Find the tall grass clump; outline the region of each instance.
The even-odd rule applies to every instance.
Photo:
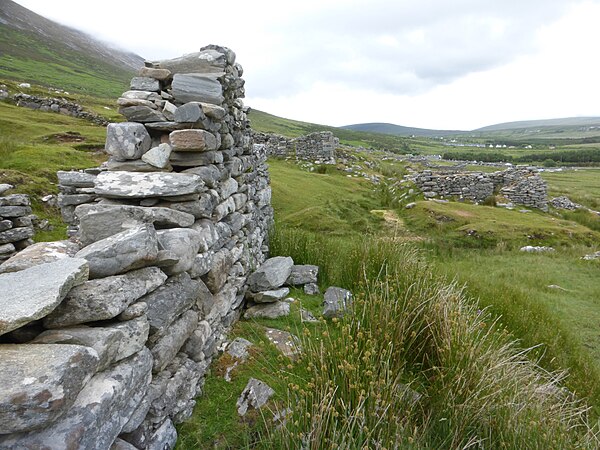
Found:
[[[284,231],[274,233],[273,248],[289,251],[297,261],[321,264],[328,282],[344,281],[355,293],[354,309],[343,318],[329,323],[318,337],[305,332],[301,365],[309,370],[307,379],[289,385],[289,414],[278,438],[284,448],[320,449],[325,448],[363,449],[424,448],[511,448],[515,449],[598,448],[598,442],[588,423],[586,407],[559,385],[563,374],[544,371],[518,347],[485,310],[481,311],[457,286],[435,276],[413,251],[366,238],[360,242],[334,241],[303,233]],[[335,265],[350,269],[346,278],[333,269]]]

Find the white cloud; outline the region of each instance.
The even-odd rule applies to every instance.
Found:
[[[599,39],[600,1],[562,0],[456,0],[452,2],[441,0],[373,0],[367,1],[329,0],[294,2],[257,1],[199,2],[172,0],[166,3],[152,0],[88,2],[28,0],[17,0],[23,5],[52,19],[84,30],[151,59],[180,56],[209,43],[231,46],[244,68],[249,105],[281,116],[334,125],[362,122],[381,121],[432,128],[471,128],[502,121],[583,114],[600,115],[600,102],[594,88],[598,66],[594,56]]]

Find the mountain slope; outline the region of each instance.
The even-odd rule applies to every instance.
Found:
[[[474,130],[479,132],[509,130],[531,128],[558,127],[588,127],[593,126],[600,127],[600,117],[571,117],[569,118],[564,118],[540,120],[519,121],[496,124],[484,127]]]
[[[144,59],[137,55],[112,48],[79,31],[69,28],[47,19],[25,8],[10,0],[1,0],[0,5],[0,77],[5,78],[36,83],[58,88],[108,97],[115,97],[123,91],[135,70],[142,66]]]
[[[348,130],[368,132],[378,133],[409,137],[409,136],[432,137],[447,136],[457,134],[462,134],[466,131],[446,130],[436,130],[408,127],[387,123],[364,123],[362,124],[356,124],[339,127]]]

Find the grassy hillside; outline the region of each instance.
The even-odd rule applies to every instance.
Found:
[[[129,81],[134,72],[118,68],[105,62],[71,49],[66,45],[59,42],[46,41],[31,33],[2,26],[0,30],[0,77],[22,82],[36,83],[64,90],[90,94],[108,98],[115,98],[128,88]]]
[[[347,130],[340,128],[287,119],[269,114],[255,109],[251,109],[249,115],[252,127],[254,129],[261,132],[277,134],[290,137],[296,137],[314,132],[323,131],[331,131],[335,136],[339,138],[342,144],[378,149],[386,149],[393,152],[398,152],[407,153],[411,151],[410,145],[410,141],[400,137],[375,133],[369,133]]]
[[[412,136],[431,137],[450,136],[456,134],[464,134],[466,131],[440,130],[436,130],[419,128],[402,126],[388,123],[366,123],[362,124],[347,125],[340,128],[355,131],[372,132],[408,137]]]

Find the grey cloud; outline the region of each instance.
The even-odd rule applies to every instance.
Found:
[[[492,1],[470,0],[455,1],[389,2],[379,0],[361,4],[329,6],[305,15],[298,15],[274,25],[278,34],[277,51],[268,66],[247,72],[252,79],[249,83],[249,95],[268,97],[298,93],[316,82],[325,80],[355,88],[366,88],[385,93],[414,95],[474,72],[487,70],[504,64],[535,50],[535,34],[540,27],[558,18],[572,1]]]

